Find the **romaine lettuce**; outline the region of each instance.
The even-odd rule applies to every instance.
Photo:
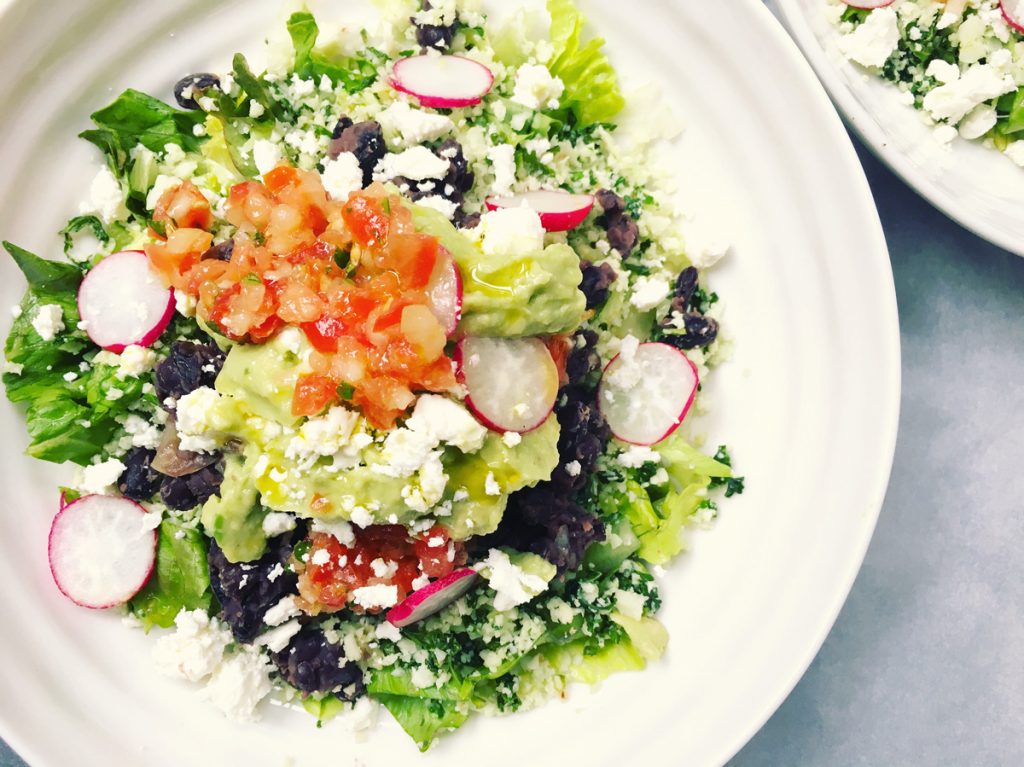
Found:
[[[167,627],[172,625],[175,617],[181,609],[191,610],[196,609],[210,610],[213,598],[207,561],[205,537],[196,529],[183,527],[170,519],[165,519],[160,525],[158,543],[156,569],[152,578],[143,590],[130,601],[131,613],[141,621],[147,631],[154,626]]]

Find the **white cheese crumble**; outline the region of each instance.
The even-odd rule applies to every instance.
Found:
[[[212,674],[221,663],[227,646],[234,641],[231,633],[218,619],[209,617],[203,610],[198,609],[190,611],[182,609],[174,619],[175,631],[159,638],[152,649],[152,659],[158,671],[168,676],[180,678],[193,682],[197,682]]]
[[[544,230],[537,212],[529,208],[520,208],[504,208],[484,213],[476,230],[480,235],[483,252],[487,255],[528,256],[544,248]]]
[[[509,195],[512,191],[512,187],[516,180],[515,146],[508,144],[501,144],[490,147],[486,152],[487,159],[491,162],[495,178],[491,188],[491,194],[498,196]]]
[[[418,205],[438,211],[448,219],[452,220],[458,208],[457,204],[440,195],[433,195],[421,198],[417,202]]]
[[[501,495],[502,491],[501,487],[494,476],[493,472],[488,472],[488,473],[485,479],[485,493],[490,496],[497,496]]]
[[[43,341],[50,341],[66,327],[63,321],[63,311],[61,307],[55,304],[44,304],[38,308],[31,322],[32,326]]]
[[[670,288],[669,280],[659,277],[653,276],[640,276],[634,281],[633,292],[630,298],[630,303],[641,311],[648,311],[656,307],[667,298]]]
[[[285,649],[290,641],[301,629],[301,623],[297,620],[293,619],[281,625],[273,627],[259,636],[256,643],[267,648],[270,652],[280,652]]]
[[[294,595],[290,595],[283,598],[265,612],[263,619],[265,624],[272,627],[281,625],[290,619],[299,616],[301,612],[298,607]]]
[[[280,146],[275,142],[265,139],[258,139],[253,143],[252,152],[253,161],[258,171],[261,175],[265,175],[278,166],[281,162],[283,158],[282,152]]]
[[[296,520],[294,515],[280,512],[270,512],[264,518],[262,524],[262,528],[265,535],[269,537],[279,536],[296,528]]]
[[[174,297],[176,311],[181,315],[187,317],[194,317],[197,304],[196,299],[186,292],[174,289],[173,293]]]
[[[495,593],[494,607],[500,611],[506,611],[529,601],[547,588],[547,582],[539,576],[527,573],[512,562],[507,554],[499,549],[490,549],[487,559],[475,566],[488,581],[490,587]]]
[[[132,413],[126,417],[123,425],[127,434],[131,437],[131,446],[154,449],[159,445],[161,436],[160,427],[150,423],[138,415]]]
[[[658,463],[662,460],[659,453],[651,448],[646,446],[633,445],[618,455],[617,460],[621,465],[631,468],[638,468],[647,463]]]
[[[80,474],[75,486],[82,494],[104,494],[115,484],[125,469],[125,464],[116,459],[112,458],[103,462],[87,466],[80,470]]]
[[[313,521],[312,528],[313,532],[320,532],[327,533],[333,536],[343,545],[348,546],[354,543],[355,539],[355,535],[352,526],[349,522],[342,520],[333,520],[329,521],[317,519]]]
[[[415,146],[398,153],[390,153],[380,160],[375,168],[374,180],[387,181],[396,177],[401,176],[414,181],[443,178],[449,170],[449,161],[439,157],[424,146]]]
[[[560,78],[552,76],[548,69],[544,65],[524,64],[517,71],[511,100],[532,109],[556,109],[559,104],[559,99],[564,91],[564,84]]]
[[[503,434],[502,441],[507,447],[514,448],[522,442],[522,436],[519,432],[509,431]]]
[[[454,130],[454,124],[450,118],[444,115],[413,108],[408,102],[399,100],[394,102],[386,109],[379,113],[376,117],[386,135],[392,138],[400,146],[411,146],[438,139]]]
[[[272,667],[263,652],[255,647],[244,646],[227,658],[216,668],[202,693],[203,697],[210,701],[230,719],[241,722],[255,721],[258,717],[255,707],[272,691],[272,685],[269,677]]]
[[[328,194],[333,200],[346,201],[350,194],[363,188],[363,172],[355,155],[350,152],[340,153],[337,159],[327,160],[324,164],[324,169],[321,175],[323,185]]]
[[[155,180],[147,195],[145,204],[149,211],[154,211],[163,195],[169,190],[181,185],[182,180],[174,176],[163,174],[159,174]]]
[[[874,10],[865,21],[850,33],[841,38],[839,42],[840,50],[849,58],[864,66],[875,67],[882,67],[898,46],[900,35],[897,14],[893,8],[888,7]]]
[[[1016,84],[1013,77],[992,64],[977,64],[968,68],[958,79],[935,88],[925,95],[921,106],[935,119],[957,123],[976,107],[981,104],[1016,89]]]
[[[84,214],[95,213],[105,224],[109,224],[118,219],[125,217],[127,213],[124,203],[124,194],[120,184],[110,169],[105,165],[97,174],[91,183],[89,191],[89,201],[80,205],[80,212]]]
[[[394,606],[398,602],[397,586],[391,585],[378,584],[358,588],[352,591],[352,599],[358,605],[367,610],[382,609]]]
[[[617,589],[614,593],[616,609],[625,616],[637,620],[641,620],[643,616],[643,611],[646,600],[642,595],[632,592]]]
[[[196,389],[180,398],[176,407],[177,425],[181,449],[196,452],[213,452],[223,443],[225,436],[214,425],[214,415],[220,400],[221,396],[216,390],[204,386]]]
[[[565,464],[565,472],[571,477],[578,477],[582,471],[582,465],[578,460],[574,460]]]
[[[424,394],[417,399],[413,412],[406,423],[406,427],[429,437],[437,443],[443,442],[456,447],[465,453],[475,452],[482,447],[488,430],[478,422],[464,406],[446,397],[432,394]]]
[[[394,642],[398,642],[402,637],[400,629],[387,621],[383,621],[376,626],[375,633],[376,638]]]
[[[996,110],[987,104],[980,104],[966,115],[959,125],[959,132],[962,137],[969,140],[979,139],[986,134],[996,125],[998,117]]]

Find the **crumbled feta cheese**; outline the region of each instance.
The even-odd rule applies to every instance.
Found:
[[[153,350],[134,344],[126,347],[119,355],[117,377],[122,379],[128,377],[138,377],[152,369],[156,362],[157,356]]]
[[[108,167],[104,166],[97,174],[91,183],[89,191],[89,201],[80,205],[80,212],[84,214],[95,213],[105,224],[109,224],[115,220],[124,217],[127,213],[124,203],[124,194],[120,183]]]
[[[347,200],[350,194],[363,188],[363,173],[358,160],[352,152],[343,152],[335,159],[328,159],[324,164],[324,169],[321,175],[323,185],[328,194],[332,199],[340,201]]]
[[[165,192],[181,185],[183,181],[175,176],[164,174],[159,174],[156,178],[146,197],[146,208],[150,211],[154,211]]]
[[[520,207],[499,209],[484,213],[481,217],[479,228],[483,251],[488,255],[503,255],[516,257],[534,254],[544,247],[544,230],[538,213],[530,208]]]
[[[925,72],[926,75],[932,77],[940,83],[948,84],[953,82],[960,78],[960,70],[956,63],[949,63],[941,59],[933,59],[929,64]]]
[[[154,449],[160,444],[161,434],[159,427],[153,424],[136,414],[129,414],[123,424],[126,432],[131,438],[131,446]]]
[[[565,472],[571,477],[578,477],[582,471],[582,464],[577,460],[569,461],[565,466]]]
[[[548,69],[544,65],[523,64],[517,71],[511,100],[532,109],[556,109],[559,104],[559,99],[564,90],[564,84],[560,78],[552,76]]]
[[[290,440],[286,449],[286,458],[300,462],[319,456],[328,456],[344,453],[344,457],[354,458],[365,444],[357,442],[353,438],[361,417],[357,412],[341,406],[333,406],[322,416],[310,418],[301,426],[297,435]]]
[[[527,573],[512,562],[507,554],[499,549],[491,549],[486,559],[476,566],[488,581],[490,587],[495,593],[494,607],[500,611],[506,611],[529,601],[547,588],[547,582],[539,576]]]
[[[646,600],[642,595],[632,592],[621,590],[614,591],[616,609],[625,616],[637,620],[641,620],[643,616],[643,611]]]
[[[357,588],[351,592],[353,602],[367,610],[374,609],[382,609],[394,606],[398,602],[397,586],[391,585],[379,584]]]
[[[84,494],[104,494],[115,484],[125,469],[125,464],[116,459],[112,458],[104,462],[90,465],[85,467],[81,470],[80,477],[75,484],[76,488]]]
[[[515,147],[509,144],[501,144],[490,147],[485,154],[492,164],[495,179],[490,191],[493,195],[500,196],[511,194],[516,178]]]
[[[283,158],[282,152],[280,146],[276,143],[272,141],[264,139],[259,139],[254,142],[252,150],[253,161],[258,171],[262,175],[268,173],[279,165]]]
[[[989,132],[996,124],[998,116],[996,110],[987,104],[981,104],[974,108],[959,124],[959,133],[964,139],[972,140],[980,138]]]
[[[181,449],[196,452],[213,452],[225,441],[225,435],[218,430],[214,422],[216,410],[221,398],[220,394],[210,387],[203,386],[196,389],[180,398],[176,406],[177,426]]]
[[[386,580],[391,578],[397,572],[398,566],[397,562],[391,561],[386,561],[379,557],[372,560],[370,564],[371,569],[375,577],[381,578]]]
[[[439,157],[424,146],[415,146],[398,153],[390,153],[380,160],[376,166],[374,176],[375,180],[385,181],[401,176],[414,181],[443,178],[449,170],[449,161]]]
[[[265,107],[260,103],[254,100],[251,100],[249,106],[249,117],[253,119],[258,119],[264,115],[266,111]]]
[[[281,625],[290,619],[299,616],[301,612],[298,606],[294,595],[287,595],[266,611],[263,618],[263,622],[268,626],[272,627]]]
[[[425,666],[418,666],[410,673],[410,679],[415,687],[422,689],[432,687],[436,682],[436,675]]]
[[[852,32],[842,37],[839,42],[840,51],[854,61],[864,66],[875,67],[882,67],[897,48],[901,36],[896,11],[889,7],[873,10],[869,17]]]
[[[261,650],[251,646],[244,646],[228,657],[217,667],[203,691],[203,696],[217,707],[230,719],[242,722],[254,721],[258,718],[255,708],[272,689],[269,675],[272,668],[268,660]]]
[[[387,621],[383,621],[376,626],[375,633],[376,638],[389,641],[396,642],[400,641],[402,637],[400,629]]]
[[[510,448],[514,448],[522,442],[522,436],[519,432],[510,431],[503,433],[502,440],[505,445]]]
[[[425,394],[418,398],[412,414],[406,423],[406,427],[429,437],[437,443],[443,442],[456,447],[465,453],[475,452],[481,448],[488,432],[469,412],[465,407],[450,399],[441,395]]]
[[[416,204],[438,211],[451,221],[458,209],[458,205],[444,197],[437,195],[432,195],[418,199]]]
[[[497,481],[492,471],[488,473],[485,479],[485,493],[490,496],[500,496],[502,492],[501,486]]]
[[[55,304],[44,304],[38,308],[31,322],[32,326],[43,341],[50,341],[66,327],[63,321],[63,311],[61,307]]]
[[[327,533],[335,537],[342,545],[348,546],[355,542],[355,535],[352,526],[349,522],[342,520],[326,520],[318,519],[313,521],[312,530],[315,532],[320,532]]]
[[[967,69],[958,79],[945,85],[938,86],[925,95],[922,103],[923,107],[933,119],[956,124],[977,106],[1006,93],[1016,90],[1016,84],[1013,77],[994,65],[988,64],[977,64]]]
[[[313,565],[322,566],[327,564],[330,560],[330,554],[328,550],[324,548],[320,548],[315,551],[310,560]]]
[[[398,138],[402,147],[420,144],[437,139],[451,132],[455,126],[451,119],[447,116],[414,108],[405,101],[394,101],[387,109],[379,113],[376,117],[386,135]]]
[[[638,468],[647,463],[660,463],[661,457],[658,452],[649,447],[645,446],[632,445],[617,456],[617,461],[622,465],[629,468]]]
[[[270,652],[280,652],[285,649],[293,637],[298,633],[302,626],[298,620],[293,619],[279,626],[274,627],[261,634],[256,641],[256,645],[265,646]]]
[[[195,316],[195,311],[197,303],[195,298],[186,292],[174,288],[173,292],[176,311],[181,315],[187,317],[191,317]]]
[[[634,281],[633,292],[630,298],[630,303],[641,311],[648,311],[656,307],[667,298],[670,288],[669,280],[655,276],[640,276]]]
[[[437,445],[437,441],[430,435],[402,427],[391,431],[386,437],[381,454],[384,463],[373,465],[372,470],[377,473],[395,478],[412,476],[428,460]]]
[[[175,631],[159,638],[152,649],[152,659],[158,671],[168,676],[182,678],[192,682],[197,682],[212,674],[221,663],[227,646],[234,641],[232,634],[218,619],[209,617],[205,611],[198,609],[190,611],[182,609],[174,619]]]
[[[270,512],[264,518],[262,524],[262,528],[265,535],[269,537],[275,537],[295,529],[296,525],[296,520],[294,515],[286,513],[276,512]]]

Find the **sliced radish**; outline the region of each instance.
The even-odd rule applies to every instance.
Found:
[[[427,290],[431,311],[445,329],[446,335],[450,338],[454,333],[462,314],[463,286],[460,270],[450,254],[443,248]]]
[[[1000,0],[1002,12],[1008,24],[1020,32],[1024,32],[1024,0]]]
[[[82,282],[78,294],[78,308],[81,319],[85,322],[87,335],[98,345],[110,351],[120,352],[130,345],[147,346],[157,339],[173,317],[175,306],[173,292],[166,287],[143,251],[121,251],[106,257],[88,272]]]
[[[652,445],[669,436],[683,421],[694,399],[699,381],[696,367],[681,351],[664,343],[648,342],[635,347],[635,351],[620,353],[606,366],[599,385],[598,396],[599,407],[615,437],[622,441],[639,445]]]
[[[481,422],[491,430],[503,432],[511,431],[523,433],[538,427],[547,419],[555,404],[559,385],[559,372],[546,345],[537,338],[518,339],[471,337],[463,340],[456,349],[455,360],[458,367],[460,380],[467,388],[466,404]]]
[[[896,0],[842,0],[848,6],[859,9],[871,10],[888,6],[892,4]]]
[[[431,616],[464,595],[478,580],[478,573],[471,568],[461,568],[417,590],[387,613],[386,620],[394,626],[401,628]]]
[[[554,232],[571,230],[583,222],[594,206],[595,200],[594,196],[589,194],[574,194],[559,190],[540,190],[508,196],[488,198],[485,202],[488,209],[528,207],[537,212],[540,216],[542,226],[545,230]]]
[[[493,86],[494,76],[486,66],[465,57],[453,55],[419,55],[398,60],[394,65],[391,84],[396,90],[414,96],[422,106],[430,108],[455,108],[476,105]]]
[[[88,495],[69,503],[60,510],[52,522],[48,544],[50,570],[56,584],[63,594],[80,606],[97,609],[110,607],[124,603],[142,589],[152,574],[156,559],[157,532],[151,523],[151,515],[137,503],[122,497],[97,495]]]

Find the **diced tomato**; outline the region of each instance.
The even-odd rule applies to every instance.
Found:
[[[353,194],[343,208],[342,215],[344,221],[356,242],[363,247],[373,248],[381,246],[388,240],[389,226],[389,217],[382,208],[380,199],[361,194]]]
[[[301,326],[311,344],[318,351],[325,353],[331,353],[338,351],[338,338],[343,335],[345,328],[341,320],[325,314],[318,321],[302,324]]]
[[[248,334],[250,342],[257,343],[262,343],[274,336],[285,324],[278,316],[272,314],[260,324],[250,329]]]
[[[154,220],[163,224],[169,228],[183,228],[210,229],[213,219],[210,203],[195,185],[186,180],[180,184],[165,191],[159,199],[154,212]]]
[[[414,545],[415,552],[420,561],[421,568],[425,574],[432,578],[442,577],[450,573],[454,568],[454,554],[449,560],[449,536],[447,530],[440,526],[436,525],[419,536]]]
[[[411,234],[392,234],[388,242],[388,266],[397,272],[406,286],[413,289],[421,289],[427,286],[434,270],[439,252],[439,247],[437,238],[424,234],[415,233]]]
[[[315,416],[324,411],[327,407],[338,399],[337,384],[330,378],[320,375],[308,375],[298,378],[292,404],[292,414],[296,416]]]

